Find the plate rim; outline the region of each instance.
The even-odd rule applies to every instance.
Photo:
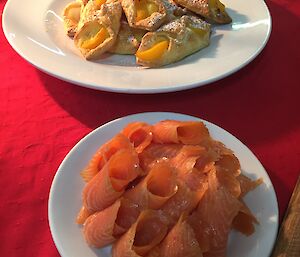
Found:
[[[268,42],[272,31],[272,18],[268,6],[264,0],[258,0],[262,4],[268,20],[269,21],[269,25],[262,44],[250,55],[232,69],[227,71],[223,71],[217,75],[208,78],[191,82],[181,82],[171,86],[164,85],[163,87],[155,88],[146,87],[146,88],[141,87],[141,88],[136,87],[128,88],[101,85],[95,81],[89,82],[85,79],[75,80],[77,79],[72,79],[72,76],[48,67],[43,64],[39,64],[36,57],[33,57],[30,53],[19,47],[17,45],[8,35],[9,25],[8,19],[9,7],[10,4],[18,0],[7,0],[3,10],[2,19],[2,26],[5,37],[10,45],[14,50],[17,53],[25,60],[39,70],[51,76],[75,85],[96,90],[109,92],[131,94],[154,94],[181,91],[199,87],[213,83],[231,75],[242,69],[255,59],[263,50]],[[121,82],[114,82],[115,85]],[[143,76],[139,76],[139,78],[143,78]]]
[[[275,211],[275,222],[276,228],[275,228],[269,252],[267,257],[270,256],[275,245],[279,227],[279,205],[278,200],[275,189],[268,173],[260,161],[252,151],[245,144],[232,134],[226,130],[219,126],[213,123],[199,117],[181,113],[171,112],[142,112],[140,113],[136,113],[120,117],[106,122],[98,127],[94,129],[79,140],[66,155],[56,171],[52,181],[49,193],[48,204],[48,218],[49,226],[52,238],[55,245],[60,255],[64,257],[67,256],[62,246],[63,245],[59,243],[59,239],[55,233],[54,230],[53,212],[51,211],[54,207],[54,203],[53,196],[55,188],[56,181],[62,172],[63,166],[67,163],[69,158],[73,153],[77,151],[80,144],[84,142],[87,138],[92,136],[93,134],[97,134],[102,128],[108,126],[125,118],[127,119],[131,117],[148,115],[152,116],[153,115],[176,115],[183,116],[187,118],[197,119],[205,123],[216,127],[234,138],[238,143],[243,145],[247,151],[249,151],[255,158],[257,162],[260,167],[264,172],[268,180],[276,208]]]

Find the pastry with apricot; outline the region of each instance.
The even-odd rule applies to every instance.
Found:
[[[122,10],[120,2],[116,1],[111,3],[105,3],[102,5],[100,10],[96,11],[92,19],[84,23],[80,29],[76,33],[74,37],[74,42],[77,47],[81,52],[86,59],[98,59],[103,53],[108,51],[112,47],[116,41],[120,26],[120,21]]]
[[[206,19],[210,22],[214,23],[223,24],[231,23],[232,19],[231,18],[228,14],[225,9],[225,5],[218,0],[174,0],[176,3],[182,6],[187,8],[187,9],[200,15]]]
[[[132,27],[143,29],[149,31],[153,31],[160,27],[166,20],[166,15],[167,15],[165,7],[160,0],[121,0],[122,7],[125,14],[127,18],[128,24]]]
[[[208,46],[210,41],[210,24],[209,24],[197,17],[185,15],[178,19],[173,21],[163,26],[154,32],[148,32],[143,38],[140,46],[136,53],[136,59],[138,64],[148,67],[158,67],[176,62],[193,53],[198,51],[203,48]]]

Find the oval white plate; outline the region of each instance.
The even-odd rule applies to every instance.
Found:
[[[269,37],[271,30],[271,19],[268,9],[263,0],[253,0],[249,1],[239,0],[224,0],[229,13],[233,20],[233,24],[215,27],[212,35],[211,44],[208,48],[192,55],[177,63],[159,69],[147,69],[136,66],[134,56],[109,55],[101,60],[96,62],[87,61],[82,58],[71,40],[64,33],[61,16],[64,6],[73,0],[46,0],[42,1],[28,0],[21,1],[17,0],[8,0],[3,13],[3,26],[4,32],[9,42],[16,51],[29,62],[43,71],[66,81],[83,86],[100,90],[129,93],[154,93],[176,91],[200,86],[218,80],[235,72],[247,64],[257,56],[264,47]]]
[[[81,233],[81,227],[75,224],[75,218],[81,206],[81,194],[84,184],[79,174],[80,170],[86,165],[98,147],[114,136],[127,124],[134,121],[144,121],[150,123],[155,123],[161,120],[167,119],[184,120],[201,120],[199,118],[181,114],[161,112],[155,112],[151,113],[144,113],[127,116],[110,122],[100,127],[89,134],[80,141],[70,152],[65,158],[58,170],[56,174],[50,191],[49,204],[49,220],[51,232],[56,246],[62,257],[110,257],[110,247],[99,249],[93,249],[87,246]],[[273,186],[266,172],[261,164],[249,149],[236,138],[232,135],[221,128],[209,122],[202,120],[208,128],[213,138],[223,142],[228,147],[233,150],[241,162],[242,172],[252,178],[263,177],[264,183],[245,197],[246,202],[261,224],[256,227],[256,231],[251,237],[246,237],[236,232],[231,232],[228,247],[228,256],[233,257],[268,257],[271,252],[276,237],[278,226],[278,210],[277,201]]]

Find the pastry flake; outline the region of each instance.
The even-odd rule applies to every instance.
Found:
[[[102,4],[101,9],[94,12],[93,17],[86,21],[82,26],[76,33],[74,37],[74,42],[77,47],[81,52],[86,59],[95,59],[99,58],[102,54],[110,49],[114,44],[116,40],[119,30],[120,26],[120,21],[122,10],[120,3],[117,1],[115,2]]]
[[[140,46],[136,54],[137,63],[143,66],[150,67],[158,67],[178,61],[191,54],[209,45],[210,39],[210,25],[198,17],[185,15],[178,19],[173,21],[163,26],[155,32],[148,32],[143,38]]]

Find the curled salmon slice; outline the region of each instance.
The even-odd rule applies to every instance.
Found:
[[[164,120],[166,121],[161,121],[157,123],[153,126],[153,142],[164,144],[165,143],[174,143],[193,144],[195,145],[200,143],[205,139],[209,138],[209,133],[206,127],[203,122],[191,121],[186,121]]]
[[[119,209],[121,204],[120,199],[114,203],[114,204],[107,208],[88,217],[85,222],[83,228],[83,233],[86,241],[90,246],[95,247],[103,247],[115,241],[116,239],[113,234],[115,223]]]
[[[182,176],[189,172],[194,168],[196,164],[198,159],[202,159],[202,158],[205,154],[205,148],[201,146],[195,145],[184,145],[174,158],[172,158],[170,162],[172,166],[176,168],[179,172],[179,176]]]
[[[237,179],[240,183],[241,191],[241,196],[239,197],[244,197],[247,193],[253,190],[258,186],[263,183],[263,179],[261,178],[260,178],[256,180],[252,180],[248,177],[242,174],[240,174],[237,178]]]
[[[166,222],[164,217],[160,211],[148,210],[144,210],[139,216],[137,220],[130,228],[118,241],[114,243],[112,250],[112,257],[135,257],[144,256],[153,248],[161,242],[167,233],[167,227]]]
[[[132,122],[134,123],[130,123],[123,129],[122,134],[123,134],[127,137],[134,146],[137,152],[137,153],[141,153],[152,141],[152,126],[146,123],[142,122]]]
[[[140,211],[139,206],[128,199],[127,199],[123,197],[120,199],[121,203],[120,208],[119,208],[115,222],[115,225],[113,233],[114,236],[118,236],[122,234],[128,230],[131,226],[131,225],[135,223],[140,213]]]
[[[241,204],[241,207],[237,215],[234,219],[232,225],[233,228],[238,231],[242,233],[247,236],[249,236],[254,233],[255,229],[255,225],[253,224],[259,224],[258,220],[256,218],[252,213],[243,200],[240,200]]]
[[[187,222],[182,214],[177,223],[170,231],[162,242],[159,247],[159,252],[160,252],[159,256],[168,257],[202,257],[202,252],[199,245],[198,241],[196,239],[195,234],[191,226]]]
[[[178,154],[178,153],[183,146],[182,144],[163,144],[151,143],[148,147],[144,149],[144,150],[140,155],[139,153],[140,165],[144,171],[148,172],[152,167],[152,166],[159,162],[169,161],[171,159]]]
[[[83,204],[87,210],[91,212],[100,211],[106,208],[115,202],[124,192],[125,187],[138,176],[141,172],[139,166],[139,161],[136,153],[134,149],[130,148],[120,150],[112,156],[102,169],[92,180],[88,182],[83,190]]]
[[[205,193],[207,189],[207,181],[205,178],[206,176],[201,175],[197,170],[188,174],[177,181],[178,189],[175,195],[168,200],[161,208],[164,214],[167,218],[169,223],[169,228],[176,224],[178,220],[183,212],[187,213],[191,213],[197,206],[199,202]]]
[[[79,212],[76,218],[76,223],[79,224],[84,224],[84,223],[89,216],[95,212],[92,212],[88,210],[86,210],[88,209],[84,206],[83,205]]]
[[[194,231],[198,242],[203,252],[205,252],[204,256],[208,255],[220,254],[217,256],[225,256],[228,237],[234,217],[236,216],[241,206],[239,200],[230,193],[223,187],[219,183],[216,174],[216,170],[209,172],[208,183],[208,188],[203,197],[200,201],[196,211],[192,213],[188,220]]]
[[[98,149],[91,159],[87,166],[82,170],[80,174],[84,181],[87,182],[91,180],[103,167],[115,153],[121,149],[130,148],[132,147],[132,145],[128,139],[128,138],[121,134],[117,134],[117,135]]]
[[[154,165],[146,177],[138,184],[133,188],[129,190],[124,194],[124,198],[131,199],[129,200],[136,204],[142,209],[150,208],[151,209],[158,209],[169,199],[177,192],[178,188],[175,174],[174,170],[171,166],[166,163],[158,163]]]

